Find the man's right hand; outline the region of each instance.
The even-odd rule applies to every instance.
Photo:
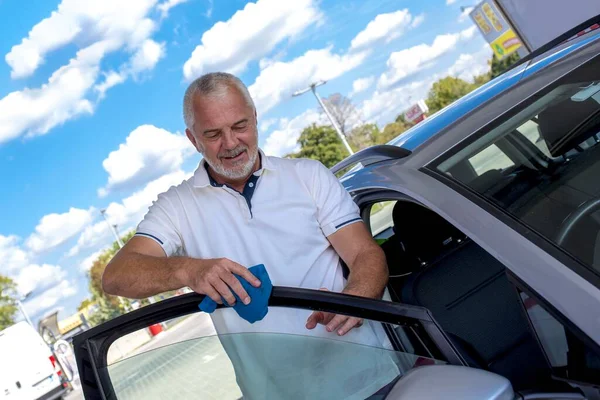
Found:
[[[186,266],[186,275],[185,280],[191,289],[200,294],[204,294],[208,296],[218,304],[222,304],[222,297],[232,307],[235,303],[235,298],[233,292],[247,305],[251,300],[248,294],[234,274],[238,275],[243,278],[255,287],[259,287],[261,283],[247,268],[228,259],[224,258],[213,259],[193,260],[197,261]]]

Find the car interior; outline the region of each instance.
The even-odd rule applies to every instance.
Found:
[[[388,287],[393,301],[420,306],[428,308],[470,366],[499,374],[510,380],[515,390],[524,390],[566,392],[573,391],[569,385],[552,379],[550,369],[530,327],[521,301],[516,290],[509,282],[503,265],[460,231],[430,209],[410,201],[397,201],[393,207],[392,217],[393,225],[375,236],[385,253],[390,275]]]

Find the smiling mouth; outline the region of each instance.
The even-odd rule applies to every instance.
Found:
[[[241,158],[246,151],[244,150],[242,151],[236,155],[230,157],[226,156],[220,157],[223,159],[230,161],[235,161]]]

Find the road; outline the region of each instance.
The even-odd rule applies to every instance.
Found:
[[[186,318],[121,360],[108,367],[109,374],[119,400],[134,399],[159,399],[172,398],[175,393],[191,398],[235,400],[240,398],[241,394],[235,381],[235,376],[232,366],[215,333],[210,317],[206,314],[200,313]],[[65,400],[76,400],[83,399],[80,389],[76,389],[67,396]]]

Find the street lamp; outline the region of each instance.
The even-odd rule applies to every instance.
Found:
[[[19,310],[24,317],[27,322],[33,327],[35,327],[34,326],[29,316],[26,311],[22,302],[24,301],[31,296],[33,292],[31,291],[23,295],[22,295],[16,290],[10,290],[14,293],[17,306]]]
[[[294,97],[301,95],[311,90],[326,114],[337,133],[347,150],[351,155],[354,154],[350,146],[347,141],[345,135],[341,131],[334,119],[320,97],[316,91],[316,87],[322,85],[327,82],[322,80],[312,84],[307,88],[295,92],[291,95]]]
[[[109,226],[109,227],[115,238],[119,246],[121,249],[124,245],[116,229],[117,225],[114,225],[109,222],[107,217],[106,214],[106,209],[101,209],[100,212]]]

